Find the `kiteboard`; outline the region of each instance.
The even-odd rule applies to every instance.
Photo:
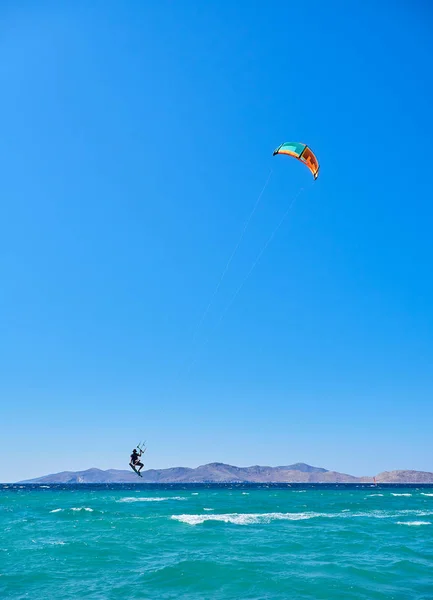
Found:
[[[142,477],[141,473],[138,471],[136,469],[134,465],[130,464],[131,467],[134,471],[139,477]]]

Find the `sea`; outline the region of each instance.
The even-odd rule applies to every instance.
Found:
[[[349,485],[249,485],[245,484],[149,485],[42,485],[0,484],[0,599],[64,600],[75,599],[109,600],[158,599],[209,600],[247,599],[252,600],[433,600],[433,486]]]

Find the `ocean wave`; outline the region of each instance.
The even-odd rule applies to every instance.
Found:
[[[56,508],[50,511],[50,513],[54,513],[63,512],[66,510],[69,510],[75,512],[82,512],[80,511],[89,512],[94,512],[94,509],[93,509],[89,507],[72,507],[68,509],[58,508]]]
[[[413,495],[410,493],[391,493],[392,496],[401,497],[410,497]]]
[[[368,497],[383,497],[384,495],[385,494],[377,493],[375,494],[370,494],[366,496]]]
[[[431,510],[419,509],[406,509],[408,510],[403,510],[397,511],[398,516],[399,515],[403,515],[403,514],[407,515],[422,516],[422,517],[427,516],[431,516],[433,515],[433,511]]]
[[[203,508],[204,511],[212,511],[215,509],[211,508]]]
[[[245,525],[269,523],[278,520],[286,520],[293,521],[313,518],[317,515],[313,513],[228,513],[226,514],[200,515],[189,515],[185,514],[181,515],[172,515],[171,519],[191,525],[197,525],[202,524],[207,521],[215,521],[240,525]]]
[[[433,515],[432,511],[412,510],[388,511],[351,512],[346,509],[339,513],[326,513],[312,512],[290,513],[228,513],[207,515],[199,514],[190,514],[172,515],[171,519],[191,525],[199,525],[209,521],[213,521],[241,525],[266,524],[275,521],[299,521],[322,518],[329,519],[373,518],[382,519],[389,519],[407,516],[422,517]]]
[[[172,497],[128,497],[122,498],[117,502],[128,502],[126,503],[135,502],[155,502],[172,501],[170,500],[179,501],[183,501],[188,499],[185,497],[176,496]]]
[[[421,493],[421,495],[431,497],[433,497],[433,493]]]
[[[428,521],[421,521],[403,522],[400,521],[396,523],[399,525],[414,526],[416,526],[431,525],[432,523]]]

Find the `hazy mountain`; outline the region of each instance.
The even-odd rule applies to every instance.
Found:
[[[376,476],[376,481],[379,483],[398,483],[402,482],[407,483],[433,483],[433,473],[429,472],[422,471],[406,470],[394,470],[396,471],[384,472],[381,473]]]
[[[275,467],[263,466],[238,467],[222,463],[211,463],[194,468],[178,467],[164,469],[150,469],[142,472],[142,479],[138,477],[133,471],[109,469],[104,471],[96,468],[75,472],[67,471],[24,481],[20,483],[176,483],[196,483],[209,482],[213,483],[236,482],[265,483],[360,483],[373,482],[373,477],[357,477],[308,465],[304,463],[297,463],[292,465]],[[402,471],[383,472],[376,476],[376,482],[381,483],[433,483],[433,473],[428,472],[401,470]]]

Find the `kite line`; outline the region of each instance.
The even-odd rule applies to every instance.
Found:
[[[258,207],[271,178],[273,171],[271,168],[270,171],[249,215],[245,222],[240,235],[234,247],[222,272],[218,282],[202,315],[195,329],[193,336],[192,342],[193,344],[199,331],[213,303],[228,270],[243,240],[249,224],[253,217]]]
[[[216,331],[239,294],[250,277],[261,259],[266,250],[271,243],[291,211],[297,199],[305,192],[305,188],[301,187],[291,199],[285,211],[277,225],[269,236],[254,260],[249,270],[232,296],[222,313],[214,329],[214,333]],[[187,371],[191,369],[198,360],[198,354],[188,366]],[[202,345],[201,349],[202,351],[209,341],[209,335]],[[310,184],[314,186],[314,181]]]

